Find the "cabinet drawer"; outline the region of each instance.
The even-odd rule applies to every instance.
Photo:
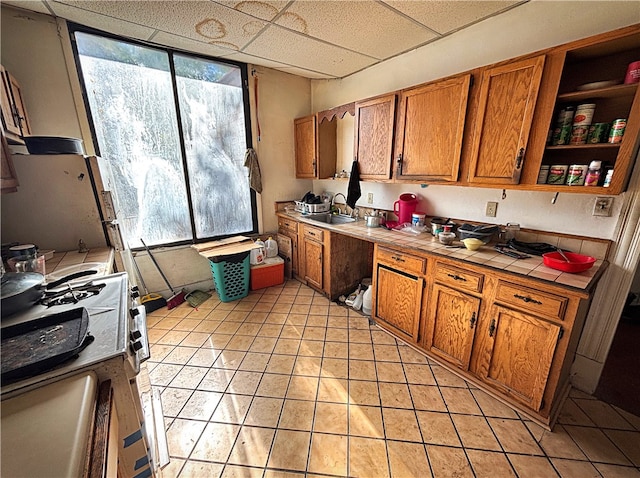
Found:
[[[482,274],[467,271],[445,264],[438,263],[436,267],[435,279],[442,284],[446,284],[457,288],[475,292],[482,292],[484,277]]]
[[[323,242],[323,237],[324,231],[321,229],[313,227],[306,225],[304,225],[304,237],[310,240],[318,241],[319,242]]]
[[[298,229],[298,222],[296,221],[280,217],[278,220],[278,224],[279,228],[283,228],[291,231],[295,233],[297,233]]]
[[[405,272],[411,272],[419,274],[423,274],[425,270],[426,259],[417,257],[387,249],[379,248],[377,252],[377,260],[380,262],[384,262],[393,265],[401,270]]]
[[[568,299],[563,297],[513,284],[507,282],[499,281],[495,300],[515,307],[519,309],[528,311],[538,315],[546,316],[551,318],[562,319]]]

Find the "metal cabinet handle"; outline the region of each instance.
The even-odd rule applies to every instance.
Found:
[[[315,176],[317,173],[317,162],[315,158],[314,158],[312,163],[313,167],[313,172]]]
[[[307,233],[310,235],[315,237],[317,235],[313,232],[309,231]]]
[[[524,157],[525,149],[521,147],[516,158],[516,163],[515,165],[516,169],[520,169],[522,165],[523,157]]]
[[[470,328],[473,328],[475,324],[477,319],[476,318],[476,313],[475,310],[472,314],[470,321]]]
[[[461,276],[459,276],[456,274],[447,274],[447,275],[455,280],[462,281],[467,281],[467,279]]]
[[[489,327],[489,337],[493,337],[496,327],[496,321],[497,320],[493,319],[492,320]]]
[[[539,305],[542,305],[542,302],[539,301],[528,296],[523,296],[518,294],[514,294],[514,297],[523,301],[526,303],[531,303]]]
[[[393,259],[398,262],[407,262],[402,257],[396,256],[392,256],[392,260]]]
[[[399,154],[397,158],[397,174],[400,175],[402,174],[402,166],[403,158],[402,154]]]

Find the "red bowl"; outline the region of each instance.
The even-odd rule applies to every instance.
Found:
[[[595,257],[569,252],[563,252],[569,261],[568,263],[558,252],[551,252],[543,254],[543,263],[547,266],[554,269],[564,271],[564,272],[575,273],[584,271],[592,267],[596,261]]]

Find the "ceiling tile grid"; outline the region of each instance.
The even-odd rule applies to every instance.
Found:
[[[455,31],[518,6],[527,1],[515,0],[482,1],[454,0],[200,0],[178,1],[154,0],[3,0],[3,4],[56,16],[111,33],[201,54],[257,64],[310,78],[342,78],[385,60],[439,39]]]

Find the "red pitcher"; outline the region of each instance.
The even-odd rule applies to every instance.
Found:
[[[412,219],[412,213],[415,212],[418,203],[418,199],[416,195],[411,193],[404,193],[400,195],[399,200],[394,202],[394,213],[398,218],[398,223],[401,224],[406,223],[410,223]]]

